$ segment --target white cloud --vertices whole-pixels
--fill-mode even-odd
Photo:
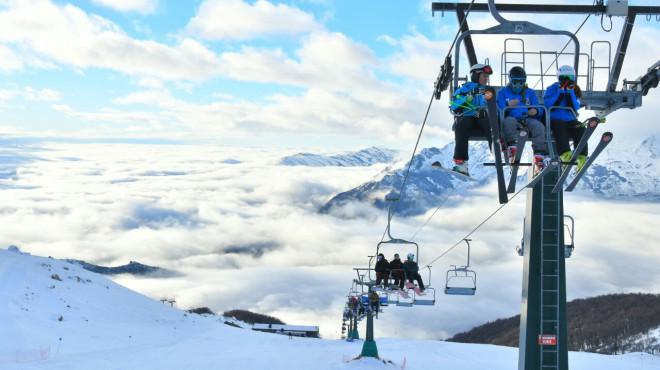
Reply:
[[[17,55],[11,49],[4,45],[0,45],[0,70],[7,71],[21,70],[24,66],[22,59]]]
[[[437,74],[446,54],[450,44],[446,41],[434,41],[419,33],[416,32],[412,34],[403,36],[399,41],[388,36],[381,36],[380,40],[389,44],[400,48],[400,50],[390,57],[387,64],[389,69],[392,73],[424,81],[432,81]]]
[[[69,65],[78,68],[106,68],[132,75],[155,76],[164,79],[187,79],[196,80],[208,78],[219,73],[218,57],[203,45],[193,39],[183,39],[174,47],[148,40],[136,40],[130,37],[115,24],[99,16],[91,15],[72,5],[59,6],[46,0],[28,0],[17,2],[12,2],[8,8],[0,12],[0,42],[20,45],[53,62]]]
[[[55,102],[61,100],[61,93],[55,90],[46,88],[38,89],[28,86],[21,89],[6,89],[0,90],[0,107],[6,105],[10,100],[17,99],[22,99],[26,101],[39,102]]]
[[[259,0],[252,4],[239,0],[206,0],[200,7],[197,13],[187,26],[188,31],[205,39],[214,40],[230,39],[243,40],[275,35],[293,35],[321,30],[323,27],[315,20],[314,16],[297,8],[282,4],[273,4],[269,1]]]
[[[316,213],[317,209],[335,193],[354,187],[378,175],[383,166],[364,168],[319,168],[275,166],[279,157],[304,150],[186,145],[145,145],[51,144],[42,149],[24,148],[25,152],[3,153],[16,168],[17,180],[0,180],[0,222],[6,226],[0,236],[0,247],[15,244],[29,252],[63,258],[80,258],[108,265],[122,264],[134,260],[179,271],[184,275],[166,279],[120,278],[120,282],[154,297],[175,296],[180,307],[208,306],[215,310],[246,308],[277,316],[290,323],[320,324],[325,336],[338,336],[343,302],[355,273],[351,267],[366,265],[385,227],[386,213],[360,204],[366,217],[346,221]],[[576,253],[567,263],[570,299],[617,291],[660,290],[660,273],[657,266],[656,228],[660,220],[658,204],[624,204],[582,199],[567,193],[565,210],[577,218]],[[445,337],[484,322],[519,313],[522,261],[512,249],[520,240],[525,198],[517,198],[473,236],[472,264],[479,275],[477,296],[467,298],[443,296],[439,288],[437,306],[416,308],[415,315],[400,315],[396,308],[387,309],[378,319],[378,335],[429,338]],[[498,206],[491,191],[464,201],[459,208],[443,208],[415,239],[421,244],[420,257],[423,265],[452,245]],[[460,248],[433,264],[433,285],[440,288],[449,265],[465,263],[465,251]],[[393,236],[408,238],[426,219],[426,215],[408,219],[394,218]],[[264,249],[260,258],[239,251]],[[223,163],[228,159],[241,160],[239,164]],[[611,218],[613,210],[622,217]]]
[[[93,3],[113,9],[122,12],[136,12],[146,14],[153,12],[156,8],[156,0],[92,0]]]

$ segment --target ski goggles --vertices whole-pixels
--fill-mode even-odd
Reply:
[[[573,75],[560,75],[559,77],[559,81],[566,81],[570,80],[571,81],[575,81],[575,76]]]
[[[519,88],[524,87],[524,86],[526,82],[526,78],[512,78],[510,82],[511,86],[515,88]]]
[[[492,68],[488,65],[485,66],[479,71],[490,75],[494,73],[493,72]]]

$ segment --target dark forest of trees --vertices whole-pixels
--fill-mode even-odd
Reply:
[[[574,351],[583,351],[610,354],[615,354],[640,351],[654,353],[660,353],[660,340],[648,343],[632,343],[631,337],[641,334],[646,334],[649,330],[660,327],[660,295],[650,294],[611,294],[585,299],[578,299],[567,303],[569,350]],[[518,342],[520,315],[505,319],[499,319],[458,334],[447,341],[467,343],[484,343],[518,347]]]
[[[223,313],[223,316],[227,317],[231,317],[249,324],[261,323],[270,324],[286,324],[277,318],[271,316],[255,313],[245,310],[231,310]]]

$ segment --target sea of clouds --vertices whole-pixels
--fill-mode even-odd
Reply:
[[[301,148],[286,149],[197,145],[43,143],[6,145],[0,151],[0,246],[16,245],[30,253],[61,258],[75,258],[102,265],[120,265],[132,260],[176,271],[172,276],[158,277],[116,276],[116,281],[153,298],[172,297],[180,308],[207,306],[216,311],[242,308],[276,316],[288,323],[320,325],[324,337],[339,337],[342,309],[355,272],[351,268],[366,265],[384,231],[387,214],[366,204],[355,204],[357,218],[343,219],[317,213],[319,208],[334,195],[380,176],[387,164],[364,167],[311,167],[278,165],[280,158],[305,150]],[[513,248],[520,242],[526,199],[523,192],[473,235],[472,265],[478,275],[478,294],[473,297],[443,296],[444,275],[450,264],[465,264],[465,250],[462,246],[432,264],[432,285],[438,289],[436,306],[408,308],[390,307],[378,319],[375,335],[442,339],[487,321],[519,313],[523,264]],[[582,198],[567,193],[565,210],[576,218],[576,252],[567,263],[569,299],[608,293],[660,291],[659,248],[660,204],[609,202],[594,197]],[[422,267],[463,237],[498,207],[493,184],[470,198],[440,209],[430,223],[418,231],[433,211],[415,218],[393,218],[392,236],[407,238],[418,232],[415,240],[420,243],[420,260]],[[388,258],[395,252],[407,254],[408,250],[383,250]]]

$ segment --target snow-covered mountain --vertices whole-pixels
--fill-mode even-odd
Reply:
[[[222,317],[191,314],[150,299],[114,283],[104,276],[84,270],[80,266],[59,260],[28,255],[15,250],[0,250],[0,320],[2,327],[0,338],[0,368],[4,370],[37,370],[142,369],[146,370],[259,369],[285,370],[296,369],[370,369],[397,368],[416,369],[449,368],[457,370],[503,370],[515,367],[518,360],[518,349],[501,346],[413,340],[376,338],[380,356],[393,360],[393,365],[369,358],[350,361],[360,353],[362,342],[288,337],[226,326]],[[613,356],[584,353],[569,353],[571,368],[607,370],[622,369],[660,369],[660,357],[641,353]]]
[[[448,197],[457,194],[462,194],[466,191],[486,184],[492,177],[495,172],[493,167],[486,167],[479,164],[491,161],[487,142],[478,142],[470,147],[471,179],[451,172],[437,169],[430,165],[437,160],[444,165],[451,166],[454,147],[453,143],[447,145],[440,149],[436,148],[426,148],[414,157],[404,193],[401,197],[396,209],[397,214],[405,216],[412,216],[424,213],[430,208],[436,207]],[[395,170],[385,171],[380,179],[368,182],[355,188],[337,195],[330,200],[320,209],[320,213],[330,213],[343,216],[342,208],[353,202],[361,202],[373,205],[381,209],[385,209],[389,206],[385,200],[386,196],[397,196],[407,170],[408,162],[399,164]]]
[[[403,197],[396,209],[398,214],[405,216],[419,215],[438,206],[447,196],[465,194],[464,190],[474,189],[485,185],[490,181],[494,181],[494,167],[482,166],[486,162],[494,162],[485,141],[470,144],[470,173],[473,181],[466,181],[460,176],[444,171],[434,169],[429,165],[434,161],[439,161],[447,167],[451,166],[454,146],[452,142],[442,148],[426,148],[415,157]],[[660,201],[660,137],[652,136],[643,141],[635,150],[626,152],[610,150],[598,158],[582,179],[575,191],[580,194],[594,194],[605,199],[624,200]],[[342,209],[355,202],[367,203],[382,209],[388,208],[384,197],[398,192],[406,171],[407,163],[401,163],[393,170],[385,171],[380,179],[363,184],[353,189],[338,194],[331,199],[319,210],[323,213],[330,213],[343,216]],[[525,182],[526,171],[522,170],[518,181],[521,187]],[[507,169],[504,176],[508,175]]]
[[[660,136],[651,136],[643,141],[638,147],[631,151],[608,151],[594,163],[578,186],[576,191],[584,193],[593,193],[608,199],[635,199],[655,202],[660,201]]]
[[[394,160],[397,153],[398,152],[394,150],[374,147],[370,147],[356,152],[351,152],[337,155],[327,156],[309,153],[301,153],[284,157],[280,161],[280,165],[295,166],[310,166],[317,167],[330,166],[347,167],[370,166],[379,163],[388,163]]]

